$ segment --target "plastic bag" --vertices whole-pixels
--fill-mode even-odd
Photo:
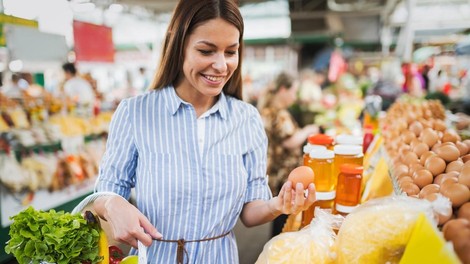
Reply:
[[[261,254],[255,264],[293,264],[312,263],[325,264],[334,263],[336,256],[334,246],[336,235],[333,229],[339,227],[344,218],[338,215],[332,215],[328,210],[320,209],[318,206],[315,210],[315,217],[310,224],[301,230],[296,232],[286,232],[274,237],[265,245]]]
[[[371,200],[352,211],[345,219],[338,234],[336,243],[339,264],[348,264],[353,263],[357,264],[384,263],[399,263],[420,213],[424,213],[430,220],[436,222],[432,206],[432,204],[428,201],[405,196],[392,196],[388,197]]]

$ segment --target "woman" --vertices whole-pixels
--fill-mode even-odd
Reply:
[[[304,198],[302,184],[293,188],[290,182],[285,184],[279,196],[272,198],[266,182],[266,158],[267,140],[259,114],[255,108],[241,100],[241,70],[243,22],[236,3],[232,0],[184,0],[177,4],[165,38],[160,66],[150,92],[121,102],[114,115],[110,128],[106,152],[102,161],[94,195],[85,200],[83,204],[94,201],[93,208],[99,216],[107,221],[113,231],[113,238],[136,248],[139,241],[147,247],[147,260],[151,263],[238,263],[238,254],[233,229],[239,216],[246,226],[254,226],[269,222],[282,213],[287,214],[307,209],[315,200],[314,184],[309,185],[309,195]],[[136,189],[136,208],[127,202],[132,187]]]
[[[268,89],[266,94],[259,106],[264,125],[268,138],[268,155],[267,172],[269,176],[269,185],[274,195],[280,193],[286,181],[289,174],[293,169],[302,164],[302,147],[310,134],[318,133],[320,129],[315,125],[308,125],[303,128],[300,128],[288,109],[297,99],[298,87],[298,82],[290,75],[286,73],[280,73],[274,81],[273,86]],[[275,236],[281,232],[288,215],[282,215],[274,220],[272,228],[272,236]]]

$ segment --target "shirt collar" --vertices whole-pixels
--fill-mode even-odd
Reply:
[[[166,102],[167,108],[171,115],[175,115],[178,110],[182,104],[189,104],[182,100],[176,93],[176,91],[173,86],[164,87],[162,92],[165,93],[167,99]],[[209,115],[218,112],[223,120],[227,118],[228,107],[227,98],[223,92],[219,95],[219,99],[215,105],[208,110],[207,115]]]

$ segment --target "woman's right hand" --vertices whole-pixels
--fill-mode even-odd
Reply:
[[[159,239],[163,237],[150,222],[145,215],[143,215],[140,211],[121,196],[104,196],[98,198],[94,203],[94,208],[96,213],[107,222],[111,229],[113,234],[113,239],[121,243],[124,243],[136,248],[138,247],[137,240],[141,241],[146,246],[151,246],[153,239]]]

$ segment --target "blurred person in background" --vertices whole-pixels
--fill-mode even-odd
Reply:
[[[85,199],[75,211],[81,211],[82,206],[92,203],[92,207],[99,217],[106,220],[116,241],[144,250],[142,245],[147,246],[146,263],[209,263],[238,263],[238,250],[233,230],[239,218],[244,225],[250,227],[270,222],[281,214],[296,214],[308,208],[315,200],[314,183],[309,185],[309,195],[305,198],[302,184],[297,184],[294,189],[290,181],[286,182],[278,196],[273,198],[267,183],[266,170],[268,142],[260,115],[256,108],[242,100],[241,60],[243,56],[243,20],[235,0],[180,0],[177,4],[164,39],[162,57],[149,92],[122,100],[115,112],[110,125],[105,154],[102,160],[94,194]],[[133,187],[136,194],[136,206],[128,202]],[[135,254],[136,250],[132,249],[130,254]]]
[[[136,90],[137,95],[138,94],[141,94],[146,92],[148,91],[150,82],[148,77],[146,69],[144,67],[140,67],[139,66],[137,75],[134,80],[133,85]]]
[[[320,132],[318,126],[311,124],[301,128],[287,109],[297,101],[298,83],[292,75],[283,72],[276,77],[272,85],[259,103],[259,108],[268,138],[268,153],[267,172],[269,179],[269,186],[273,194],[276,195],[281,191],[282,187],[286,182],[289,174],[296,167],[302,165],[302,147],[305,143],[309,135]],[[273,221],[272,230],[272,236],[276,236],[281,232],[288,215],[282,214]]]
[[[20,75],[16,73],[12,73],[11,75],[10,82],[7,82],[0,90],[5,96],[11,99],[19,100],[23,98],[25,90],[24,88],[20,86],[21,75],[20,77]]]
[[[63,88],[64,94],[75,102],[83,106],[87,106],[92,107],[95,101],[95,97],[93,89],[90,83],[86,80],[78,75],[77,70],[75,64],[71,63],[66,63],[61,66],[64,72],[65,82]]]

